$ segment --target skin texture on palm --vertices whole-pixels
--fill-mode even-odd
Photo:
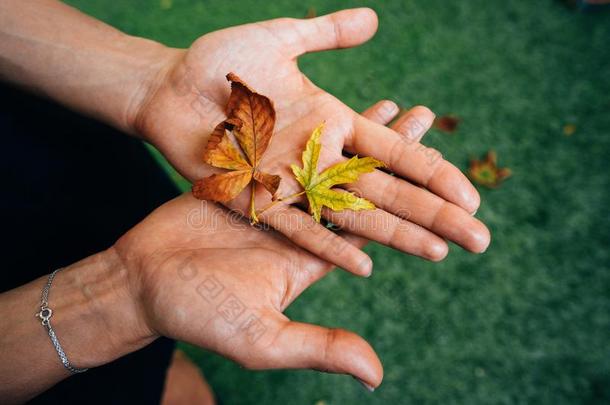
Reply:
[[[308,368],[352,375],[371,386],[378,387],[382,378],[382,367],[377,355],[366,341],[351,332],[290,321],[282,312],[308,287],[328,273],[334,266],[297,247],[277,232],[257,229],[218,205],[198,200],[188,193],[165,204],[120,239],[113,247],[132,278],[134,295],[138,298],[140,316],[146,329],[142,334],[151,336],[164,335],[194,344],[216,352],[250,369],[289,368]],[[356,247],[361,247],[362,240],[352,240]]]
[[[434,115],[422,107],[410,125],[411,134],[403,136],[358,114],[330,94],[317,87],[299,71],[296,60],[302,53],[360,45],[372,37],[377,27],[376,15],[369,9],[353,9],[307,20],[279,19],[220,30],[201,37],[187,51],[173,50],[154,81],[155,85],[136,112],[133,121],[137,130],[156,146],[185,177],[192,181],[219,171],[203,164],[201,157],[209,134],[217,123],[225,118],[223,109],[229,96],[229,86],[223,77],[232,70],[258,92],[274,100],[277,116],[275,134],[261,164],[262,170],[283,177],[278,195],[290,195],[301,190],[288,168],[291,163],[299,162],[301,152],[312,130],[322,122],[326,122],[319,168],[324,169],[344,159],[343,151],[382,159],[397,176],[378,171],[363,176],[357,183],[346,186],[378,205],[375,211],[333,213],[326,210],[322,215],[350,232],[431,260],[441,260],[447,253],[446,238],[473,252],[483,252],[489,243],[489,232],[482,223],[470,216],[479,206],[479,195],[460,170],[441,158],[439,153],[421,145],[418,138],[431,126]],[[360,275],[370,274],[372,264],[368,256],[316,224],[302,210],[286,205],[278,205],[258,218],[277,229],[298,245],[341,267]],[[227,205],[245,215],[249,200],[248,191]],[[261,189],[257,192],[256,205],[264,208],[270,201],[270,196]],[[320,249],[320,240],[329,248]]]

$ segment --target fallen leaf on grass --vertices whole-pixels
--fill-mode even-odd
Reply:
[[[482,160],[472,159],[470,163],[470,167],[468,173],[470,178],[475,182],[481,185],[491,188],[497,187],[507,178],[511,176],[511,170],[508,168],[497,168],[497,157],[495,151],[489,151],[486,156],[486,158]]]
[[[375,208],[374,204],[349,192],[332,190],[331,188],[337,185],[355,182],[361,174],[371,172],[376,168],[385,166],[383,162],[370,157],[361,158],[354,156],[348,160],[334,165],[318,174],[317,168],[321,147],[320,139],[324,125],[320,124],[313,132],[302,155],[303,168],[294,165],[290,165],[296,179],[303,187],[309,203],[309,210],[316,221],[320,223],[322,207],[326,206],[335,211],[341,211],[345,209],[358,210],[370,210]]]
[[[563,132],[565,136],[570,136],[574,134],[576,130],[576,126],[573,124],[565,124],[563,128]]]
[[[281,178],[279,176],[261,172],[258,166],[270,142],[273,132],[275,121],[275,112],[272,102],[268,98],[253,91],[236,74],[230,73],[226,77],[231,83],[231,93],[226,109],[227,119],[216,126],[208,141],[203,157],[204,162],[218,168],[230,170],[230,172],[215,174],[199,180],[194,184],[192,190],[196,198],[221,202],[227,202],[235,198],[248,184],[252,184],[251,189],[250,218],[252,222],[258,222],[254,205],[255,185],[259,181],[274,197],[279,186]],[[235,146],[227,131],[232,132],[238,144]]]
[[[452,133],[456,131],[460,120],[459,118],[451,115],[445,115],[435,119],[433,126],[437,129],[444,132],[448,133]]]

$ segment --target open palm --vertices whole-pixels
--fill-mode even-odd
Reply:
[[[313,84],[298,68],[296,60],[303,53],[358,45],[369,39],[377,29],[376,15],[369,9],[353,9],[307,20],[279,19],[221,30],[201,37],[186,51],[176,50],[161,71],[162,78],[138,113],[137,127],[187,179],[194,180],[208,175],[217,170],[203,164],[202,155],[209,134],[217,123],[224,119],[224,107],[229,94],[229,86],[224,77],[229,72],[234,72],[256,90],[274,100],[277,113],[276,131],[261,165],[261,170],[282,176],[279,195],[289,195],[300,190],[288,167],[300,161],[300,154],[312,130],[322,121],[326,122],[319,170],[345,159],[344,153],[372,156],[386,163],[395,176],[379,171],[362,176],[359,181],[345,187],[374,202],[378,209],[371,211],[337,213],[325,210],[322,215],[347,231],[432,260],[441,260],[447,253],[446,238],[473,252],[484,251],[489,243],[489,233],[483,224],[471,216],[480,203],[475,189],[460,171],[441,157],[439,153],[420,144],[419,140],[432,123],[434,115],[424,107],[414,108],[402,131],[393,130],[355,112],[333,96]],[[278,205],[258,218],[283,233],[294,242],[324,259],[358,274],[369,275],[371,268],[370,259],[361,251],[312,220],[306,213],[291,205]],[[231,208],[246,214],[249,197],[246,191],[229,204]],[[264,190],[258,190],[257,207],[264,207],[271,199]]]
[[[120,256],[130,275],[137,297],[143,333],[149,336],[162,335],[210,349],[251,369],[290,368],[309,368],[352,375],[373,388],[380,384],[383,372],[379,359],[368,343],[354,333],[291,321],[282,313],[304,290],[331,270],[332,265],[297,247],[276,232],[256,229],[217,204],[197,200],[187,193],[163,205],[121,238],[113,247]],[[362,243],[357,239],[352,239],[352,243]]]

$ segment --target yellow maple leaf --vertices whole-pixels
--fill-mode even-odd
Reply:
[[[313,132],[302,154],[303,168],[294,165],[290,165],[296,179],[303,187],[309,203],[309,211],[318,223],[321,218],[321,210],[325,206],[334,211],[341,211],[345,209],[358,210],[370,210],[375,208],[374,204],[349,192],[332,190],[331,188],[337,185],[355,182],[361,174],[372,172],[376,168],[385,166],[383,162],[370,157],[361,158],[355,156],[346,161],[334,165],[320,173],[317,172],[317,168],[321,146],[320,140],[324,124],[320,124]]]

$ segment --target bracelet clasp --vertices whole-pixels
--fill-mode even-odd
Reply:
[[[46,305],[42,305],[40,311],[35,315],[38,317],[42,320],[42,325],[46,325],[45,326],[49,324],[49,321],[53,313],[52,309],[51,309]]]

